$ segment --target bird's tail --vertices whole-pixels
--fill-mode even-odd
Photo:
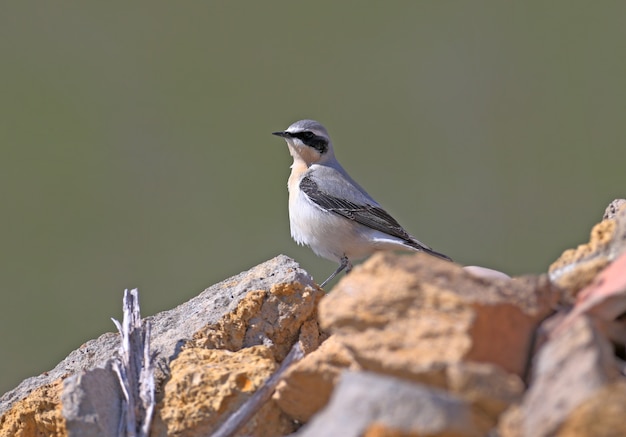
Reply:
[[[441,259],[449,261],[454,261],[446,255],[436,251],[418,241],[418,240],[413,239],[406,241],[407,245],[416,249],[424,252]]]
[[[449,257],[446,255],[433,250],[429,248],[422,248],[423,251],[431,255],[439,258],[444,260],[452,262],[453,260]]]

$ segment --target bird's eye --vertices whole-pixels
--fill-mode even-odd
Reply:
[[[306,139],[311,139],[315,136],[314,135],[313,133],[309,131],[306,131],[301,134],[302,138],[303,139],[308,140]]]

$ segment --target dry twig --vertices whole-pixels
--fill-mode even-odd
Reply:
[[[119,435],[129,437],[148,437],[155,404],[154,369],[154,361],[150,354],[150,325],[147,321],[142,324],[140,313],[138,293],[137,289],[125,290],[123,302],[123,322],[112,319],[121,335],[120,356],[113,361],[113,368],[118,377],[124,397],[122,415],[119,427]]]

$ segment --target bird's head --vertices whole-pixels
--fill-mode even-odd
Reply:
[[[286,131],[273,132],[273,135],[279,136],[285,139],[288,145],[290,152],[294,159],[303,161],[308,166],[315,164],[323,164],[334,159],[334,154],[330,138],[324,126],[317,122],[312,120],[300,120],[289,126]]]

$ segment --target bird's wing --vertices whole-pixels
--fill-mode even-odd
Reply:
[[[401,226],[400,224],[365,193],[360,188],[338,175],[338,184],[328,183],[326,178],[323,183],[314,174],[308,173],[301,181],[299,186],[303,193],[313,202],[324,210],[334,213],[365,226],[409,242],[414,240]]]
[[[384,233],[402,240],[409,246],[445,260],[452,261],[450,257],[436,251],[422,243],[406,232],[398,222],[391,216],[354,181],[350,177],[337,162],[334,167],[314,165],[305,175],[300,182],[299,186],[302,192],[314,203],[321,208],[367,227]]]

